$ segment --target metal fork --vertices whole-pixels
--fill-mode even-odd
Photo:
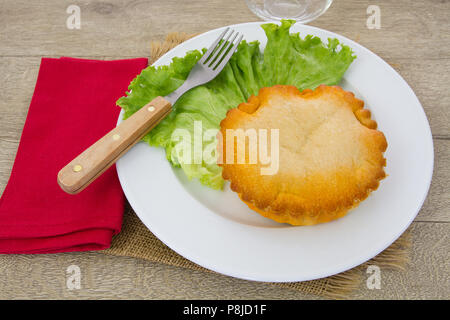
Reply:
[[[112,165],[166,116],[171,112],[173,104],[187,91],[195,87],[208,82],[215,78],[225,66],[235,51],[243,36],[233,30],[226,28],[192,69],[185,82],[173,92],[164,97],[158,96],[116,127],[88,148],[58,172],[58,183],[65,192],[75,194],[84,189]]]

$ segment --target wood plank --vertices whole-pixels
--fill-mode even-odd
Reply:
[[[450,9],[450,2],[437,0],[419,1],[398,0],[380,1],[362,0],[364,1],[334,1],[329,10],[322,16],[315,20],[311,24],[343,35],[359,43],[379,55],[384,59],[399,59],[408,58],[421,60],[426,59],[438,59],[449,58],[450,54],[449,48],[450,44],[450,21],[447,14]],[[368,29],[366,23],[368,16],[366,12],[369,5],[378,5],[381,13],[381,29]]]
[[[8,0],[2,6],[2,18],[0,22],[0,30],[3,30],[0,39],[1,46],[0,55],[39,55],[114,56],[145,56],[149,51],[150,40],[163,38],[167,33],[172,31],[201,32],[228,24],[260,20],[247,9],[244,1],[234,0],[225,3],[219,0],[182,2],[170,0],[166,1],[136,1],[114,0],[106,2],[90,1],[76,1],[81,10],[81,30],[71,30],[66,28],[66,20],[68,16],[65,9],[75,2],[68,0],[54,0],[36,3],[27,1]],[[228,7],[228,11],[224,9],[224,4]]]
[[[101,2],[90,0],[76,1],[81,9],[81,30],[70,30],[66,28],[66,8],[75,2],[68,0],[28,1],[24,0],[2,0],[0,27],[0,56],[33,55],[41,56],[57,55],[83,56],[87,55],[104,56],[146,56],[151,39],[159,39],[171,31],[200,32],[226,25],[260,20],[246,6],[243,0],[178,1],[174,0],[154,1],[140,1],[112,0]],[[447,14],[450,9],[450,2],[434,0],[426,1],[385,1],[378,4],[381,11],[381,29],[368,29],[366,25],[368,6],[375,3],[367,1],[335,1],[326,13],[311,24],[346,36],[359,42],[384,58],[388,59],[409,57],[414,59],[450,58],[450,21]]]
[[[412,236],[412,242],[411,261],[405,272],[381,269],[381,290],[369,290],[365,282],[361,283],[359,290],[351,298],[366,299],[450,299],[450,284],[448,276],[450,273],[450,224],[446,223],[420,223],[416,222],[411,226]],[[367,279],[367,275],[363,275],[364,279]]]
[[[435,221],[450,222],[450,190],[449,186],[450,178],[450,168],[449,164],[450,158],[450,140],[434,139],[434,145],[435,157],[433,177],[427,199],[426,199],[422,208],[415,220],[416,221]]]
[[[426,59],[395,58],[387,60],[405,80],[413,90],[421,103],[424,109],[429,121],[433,136],[450,138],[450,90],[446,87],[446,83],[450,83],[450,59]],[[403,119],[399,119],[400,124]]]
[[[0,255],[0,299],[53,299],[57,298],[84,299],[235,299],[318,299],[318,297],[287,289],[256,282],[246,281],[211,273],[188,270],[126,257],[114,257],[92,252],[46,255]],[[381,269],[381,290],[368,290],[364,280],[359,289],[350,296],[350,298],[372,299],[448,299],[450,295],[448,280],[450,253],[450,224],[434,223],[414,223],[412,227],[413,243],[411,263],[405,272]],[[81,268],[81,290],[66,290],[66,268],[73,264]],[[363,280],[367,279],[367,274],[362,274]]]

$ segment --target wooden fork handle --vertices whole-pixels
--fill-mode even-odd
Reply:
[[[75,194],[81,191],[91,183],[112,165],[124,154],[164,118],[172,109],[171,103],[162,97],[157,97],[128,118],[87,149],[58,172],[58,183],[64,191],[71,194]]]

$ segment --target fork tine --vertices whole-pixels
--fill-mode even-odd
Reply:
[[[199,61],[200,63],[204,63],[214,50],[219,42],[224,36],[227,32],[228,32],[229,28],[228,26],[221,34],[208,49],[203,56]]]
[[[225,51],[223,57],[220,58],[215,66],[211,67],[215,70],[217,70],[221,71],[225,65],[229,60],[235,51],[237,47],[242,40],[243,39],[243,35],[240,35],[238,39],[234,45],[233,44],[234,40],[235,40],[239,33],[236,33],[235,37],[233,39],[230,43],[230,47],[231,45],[233,47],[228,51],[229,52]]]
[[[231,31],[227,36],[225,39],[221,39],[223,40],[221,44],[217,47],[217,50],[213,51],[212,55],[211,53],[211,58],[206,60],[208,61],[209,59],[208,65],[210,67],[222,53],[224,48],[227,46],[228,46],[228,41],[233,34],[235,30],[231,30]]]

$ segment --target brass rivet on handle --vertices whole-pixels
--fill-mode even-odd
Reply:
[[[119,140],[120,139],[120,135],[119,134],[115,134],[112,136],[113,140]]]
[[[82,170],[82,166],[80,165],[76,165],[73,167],[73,171],[76,172],[78,172]]]
[[[149,112],[151,112],[155,111],[155,107],[153,106],[149,106],[148,109]]]

